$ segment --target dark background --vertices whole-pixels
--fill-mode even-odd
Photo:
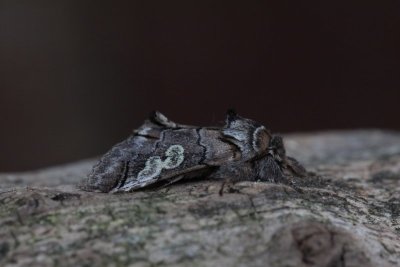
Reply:
[[[107,1],[82,1],[0,0],[0,171],[26,170],[98,155],[125,137],[142,122],[151,110],[158,109],[174,120],[187,124],[208,125],[222,122],[226,108],[235,107],[242,115],[258,120],[276,132],[310,131],[330,129],[381,128],[400,129],[399,112],[400,90],[400,1],[244,1],[240,3],[212,1]]]

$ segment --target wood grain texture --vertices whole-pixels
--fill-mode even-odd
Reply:
[[[241,182],[226,188],[222,198],[218,193],[221,183],[217,181],[197,181],[173,184],[169,187],[116,195],[79,191],[75,185],[85,177],[95,161],[89,160],[60,167],[25,173],[0,174],[0,266],[331,266],[400,266],[400,133],[376,131],[348,131],[293,135],[285,136],[285,143],[288,153],[303,163],[307,169],[315,174],[295,181],[296,184],[252,182]]]

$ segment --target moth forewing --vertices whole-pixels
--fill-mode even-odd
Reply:
[[[155,116],[148,120],[140,127],[125,141],[119,144],[106,153],[95,167],[87,180],[86,189],[90,191],[113,192],[122,192],[131,191],[164,181],[173,180],[177,177],[193,177],[214,170],[214,167],[236,159],[240,154],[234,146],[223,141],[221,130],[214,127],[197,127],[180,125],[169,120],[163,115],[157,112]]]

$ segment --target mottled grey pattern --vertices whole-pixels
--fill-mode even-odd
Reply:
[[[142,188],[159,182],[170,183],[183,179],[206,176],[217,179],[228,179],[232,181],[246,180],[279,181],[288,176],[302,176],[305,172],[304,168],[294,159],[286,156],[284,145],[281,137],[273,135],[262,125],[252,120],[241,117],[233,112],[228,112],[224,127],[199,127],[177,124],[159,112],[155,112],[150,118],[129,137],[124,141],[118,144],[105,154],[94,168],[82,188],[89,191],[112,192],[127,192]]]

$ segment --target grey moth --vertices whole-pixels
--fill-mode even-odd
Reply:
[[[244,118],[238,115],[233,111],[228,111],[224,125],[219,127],[201,127],[178,124],[170,120],[159,112],[155,112],[137,129],[125,140],[111,148],[97,163],[81,186],[83,190],[102,192],[128,192],[138,190],[153,185],[165,185],[184,179],[196,179],[203,178],[238,181],[262,181],[277,182],[288,177],[301,177],[305,175],[306,171],[297,160],[286,155],[282,137],[274,135],[264,126],[250,119]]]

